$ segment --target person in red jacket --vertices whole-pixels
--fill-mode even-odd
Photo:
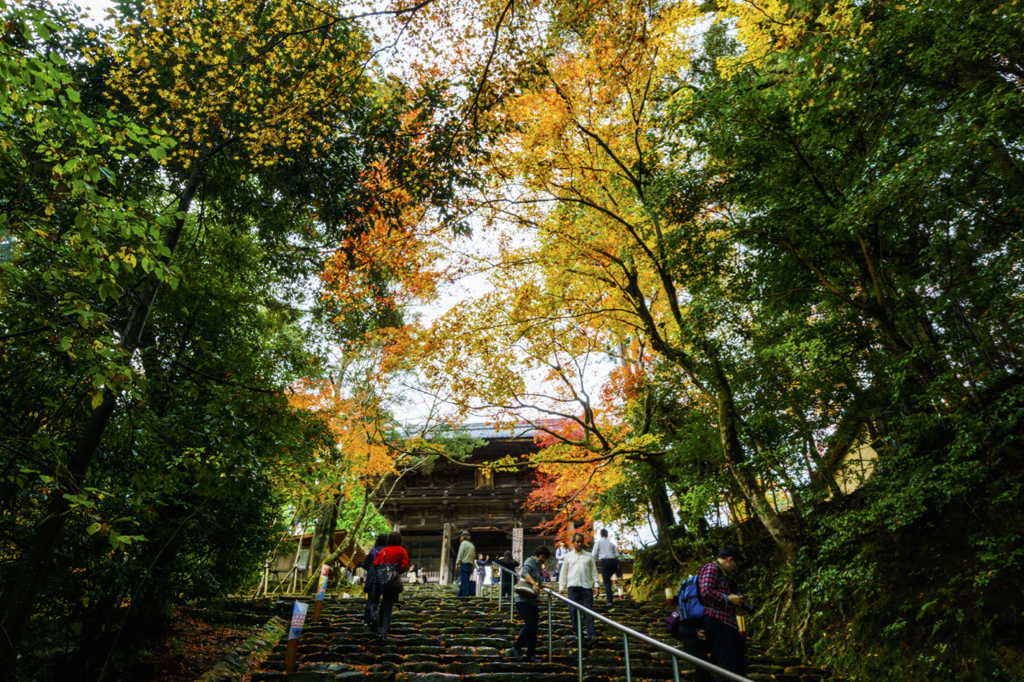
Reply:
[[[399,531],[395,530],[389,534],[386,547],[379,552],[374,563],[375,567],[379,567],[383,564],[397,564],[399,574],[405,573],[408,569],[410,564],[408,554],[401,546],[402,539]],[[380,607],[380,641],[385,642],[391,621],[393,608],[402,589],[400,584],[397,590],[390,589],[385,585],[382,590],[382,599]]]

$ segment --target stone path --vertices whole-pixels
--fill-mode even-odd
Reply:
[[[296,671],[286,678],[292,682],[577,682],[577,650],[566,607],[553,603],[553,663],[547,663],[547,638],[546,607],[542,601],[538,654],[546,662],[534,664],[505,659],[502,653],[512,644],[523,622],[517,617],[510,625],[507,600],[499,614],[496,600],[454,598],[456,586],[420,585],[407,586],[396,606],[387,644],[383,645],[361,624],[365,599],[326,601],[319,624],[306,626],[302,633]],[[621,634],[598,622],[599,642],[592,648],[584,647],[585,682],[625,682]],[[623,600],[608,608],[602,599],[594,610],[626,626],[673,646],[678,645],[663,628],[667,610],[664,604]],[[754,682],[820,682],[827,678],[822,671],[803,665],[800,660],[771,654],[755,644],[749,645],[750,679]],[[632,640],[630,646],[633,681],[673,679],[670,656]],[[283,680],[286,640],[282,638],[260,670],[252,675],[252,682],[275,682]],[[693,672],[681,661],[682,679],[693,680]]]

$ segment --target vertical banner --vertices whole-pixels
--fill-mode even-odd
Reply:
[[[308,604],[302,602],[296,601],[294,605],[292,618],[289,630],[288,641],[285,660],[285,674],[287,675],[294,672],[296,663],[298,646],[302,631],[305,622]]]
[[[329,580],[333,573],[332,569],[326,564],[322,564],[315,607],[311,620],[311,622],[315,624],[319,623],[321,613]]]
[[[522,565],[524,560],[523,554],[524,548],[524,535],[522,527],[515,527],[512,531],[512,545],[513,559]]]
[[[297,600],[294,605],[292,618],[289,633],[289,640],[296,640],[300,639],[304,625],[308,608],[308,604]]]
[[[328,584],[332,569],[325,563],[321,568],[317,598],[318,601],[323,601],[325,597]]]

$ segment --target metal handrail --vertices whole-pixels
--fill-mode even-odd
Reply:
[[[547,622],[548,638],[548,661],[552,663],[552,597],[557,598],[573,608],[590,615],[623,634],[624,656],[626,671],[626,682],[632,682],[629,649],[629,638],[634,638],[672,656],[673,676],[674,682],[680,682],[680,675],[678,659],[682,659],[701,667],[715,675],[734,682],[750,682],[747,678],[719,667],[707,661],[687,653],[627,627],[577,603],[549,588],[541,586],[542,591],[547,593],[548,618]],[[583,677],[582,614],[576,617],[578,662],[578,675],[580,682],[583,682]],[[498,566],[503,571],[516,575],[514,571]],[[501,607],[501,596],[499,591],[499,612]],[[510,600],[510,607],[514,601],[514,595]],[[512,612],[510,608],[510,623],[512,620]]]

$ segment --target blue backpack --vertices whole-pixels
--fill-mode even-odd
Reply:
[[[681,620],[696,620],[700,618],[704,615],[704,608],[700,601],[700,598],[697,579],[697,575],[691,575],[682,582],[679,589],[677,604]]]
[[[675,638],[680,639],[680,627],[684,625],[692,626],[697,625],[699,620],[704,615],[704,608],[701,603],[696,575],[692,575],[681,582],[677,599],[677,608],[670,616],[666,622],[666,628]]]

